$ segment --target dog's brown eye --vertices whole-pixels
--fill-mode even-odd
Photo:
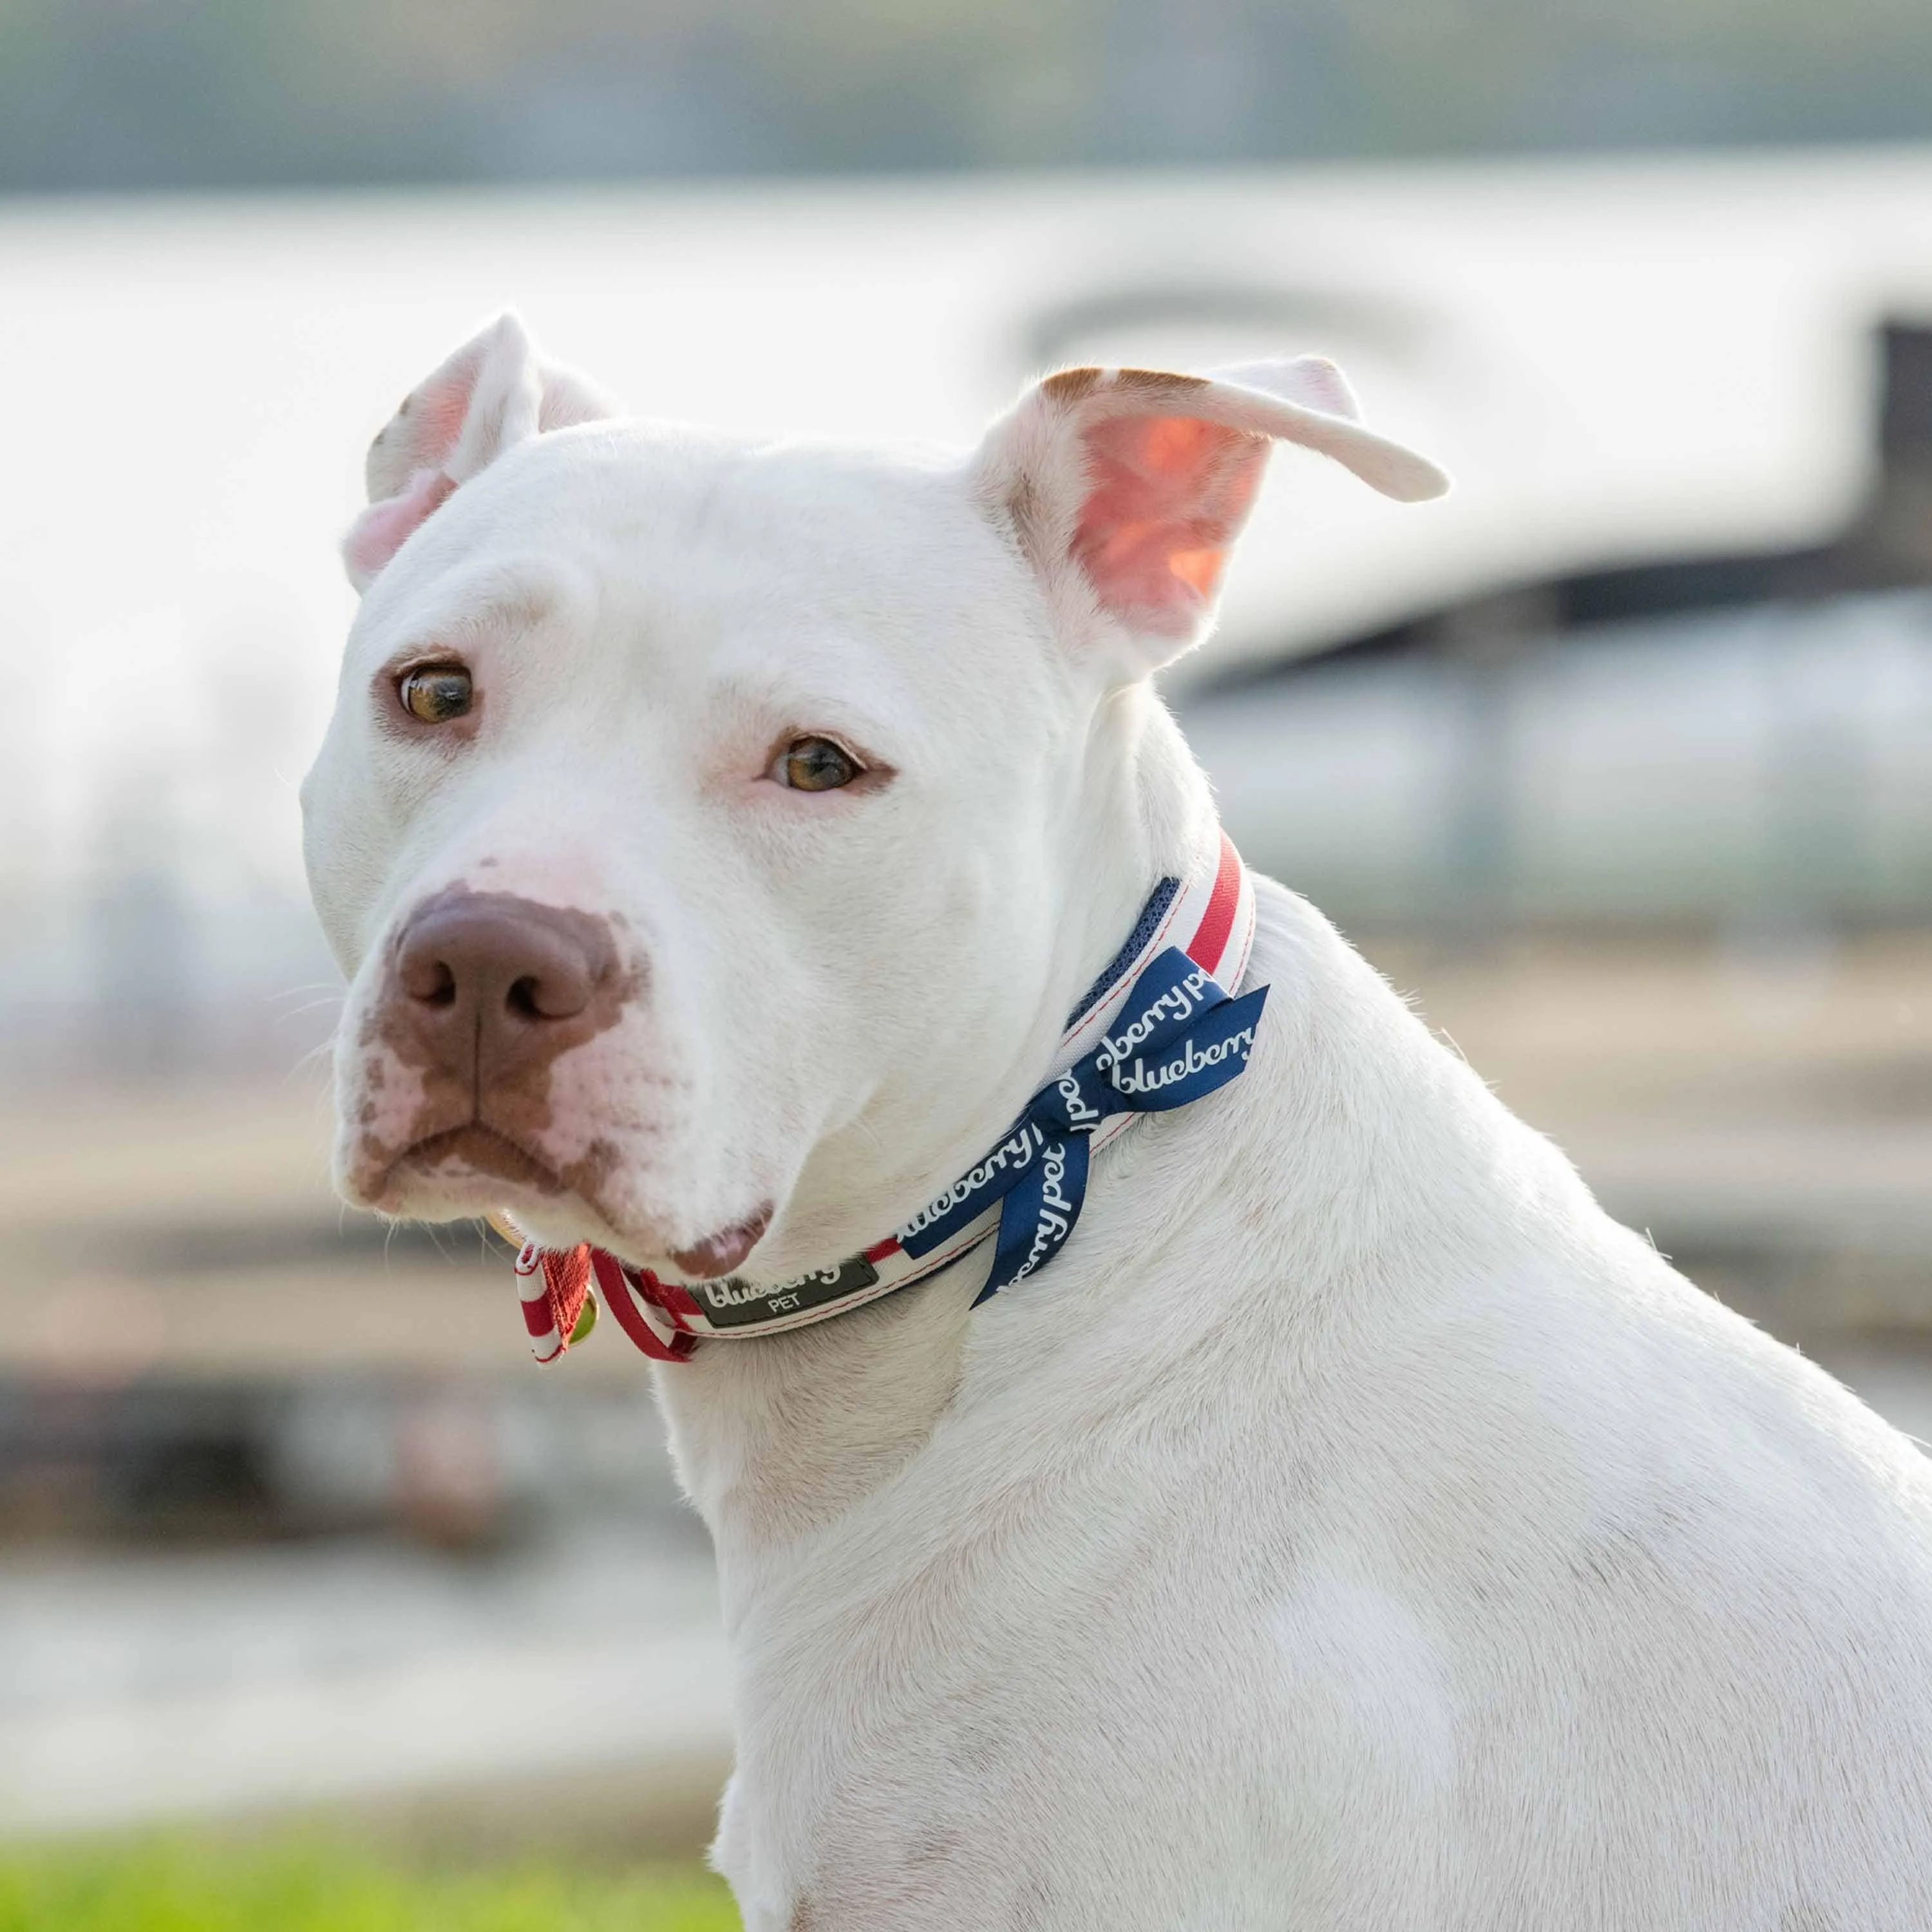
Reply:
[[[788,788],[808,791],[821,791],[847,786],[861,775],[861,767],[844,748],[832,740],[820,736],[802,736],[791,742],[778,760],[773,776]]]
[[[397,687],[403,706],[418,721],[431,724],[445,723],[466,715],[472,706],[472,686],[470,673],[461,665],[443,664],[418,667],[404,674]]]

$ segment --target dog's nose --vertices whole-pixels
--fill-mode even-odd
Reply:
[[[581,1024],[614,976],[616,957],[608,926],[601,920],[507,895],[476,893],[459,888],[437,895],[417,908],[397,936],[392,1000],[409,1030],[448,1072],[474,1066],[480,1090],[505,1072],[548,1060],[584,1036]]]

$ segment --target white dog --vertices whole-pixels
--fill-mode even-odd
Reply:
[[[732,440],[613,415],[589,383],[545,364],[506,318],[428,377],[376,442],[349,562],[367,593],[306,806],[314,897],[352,986],[338,1047],[342,1188],[384,1213],[440,1220],[506,1207],[532,1240],[533,1330],[562,1347],[590,1258],[620,1321],[654,1354],[682,1476],[716,1538],[736,1667],[737,1760],[716,1851],[753,1932],[987,1928],[1863,1931],[1932,1925],[1932,1480],[1918,1452],[1826,1376],[1703,1296],[1599,1209],[1560,1153],[1514,1119],[1310,907],[1225,853],[1208,790],[1148,678],[1200,638],[1273,436],[1312,446],[1395,496],[1436,494],[1430,466],[1363,428],[1334,369],[1312,359],[1199,376],[1075,370],[1033,388],[965,460]]]

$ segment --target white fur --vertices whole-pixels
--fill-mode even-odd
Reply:
[[[737,1670],[738,1760],[716,1850],[753,1932],[1611,1928],[1812,1932],[1932,1923],[1932,1480],[1919,1454],[1827,1377],[1705,1298],[1600,1210],[1557,1150],[1519,1124],[1304,902],[1264,881],[1250,982],[1273,988],[1250,1072],[1207,1102],[1139,1124],[1100,1160],[1076,1238],[1040,1277],[968,1314],[983,1258],[867,1310],[787,1337],[712,1342],[658,1378],[682,1473],[716,1538]],[[1069,426],[1037,395],[969,464],[724,442],[639,424],[532,430],[492,448],[378,573],[350,646],[340,708],[306,794],[317,904],[354,982],[340,1057],[345,1184],[396,1212],[448,1216],[506,1200],[544,1240],[598,1239],[647,1264],[771,1198],[778,1211],[744,1271],[773,1280],[838,1258],[892,1227],[992,1140],[1039,1078],[1071,1000],[1120,940],[1152,880],[1199,856],[1214,835],[1206,784],[1141,674],[1176,646],[1124,633],[1039,537],[1070,526]],[[424,895],[459,880],[624,918],[648,982],[626,1022],[559,1062],[554,1155],[601,1138],[622,1157],[597,1208],[446,1172],[370,1192],[357,1149],[408,1083],[364,1035],[384,938]],[[388,670],[428,644],[464,651],[486,698],[474,739],[438,748],[384,730]],[[898,770],[883,790],[802,798],[756,776],[785,731],[836,729]],[[1028,540],[1007,515],[1019,478],[1048,495]],[[1334,388],[1302,399],[1340,421]]]

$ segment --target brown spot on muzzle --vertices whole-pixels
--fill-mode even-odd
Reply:
[[[506,893],[479,892],[459,884],[425,898],[400,923],[389,944],[385,980],[364,1033],[365,1048],[385,1048],[418,1076],[422,1091],[412,1117],[391,1147],[373,1150],[391,1165],[407,1154],[431,1162],[453,1154],[471,1166],[544,1191],[602,1180],[608,1154],[592,1161],[599,1172],[580,1177],[544,1162],[542,1141],[551,1124],[550,1075],[559,1058],[616,1024],[640,988],[640,972],[621,952],[608,919]]]

